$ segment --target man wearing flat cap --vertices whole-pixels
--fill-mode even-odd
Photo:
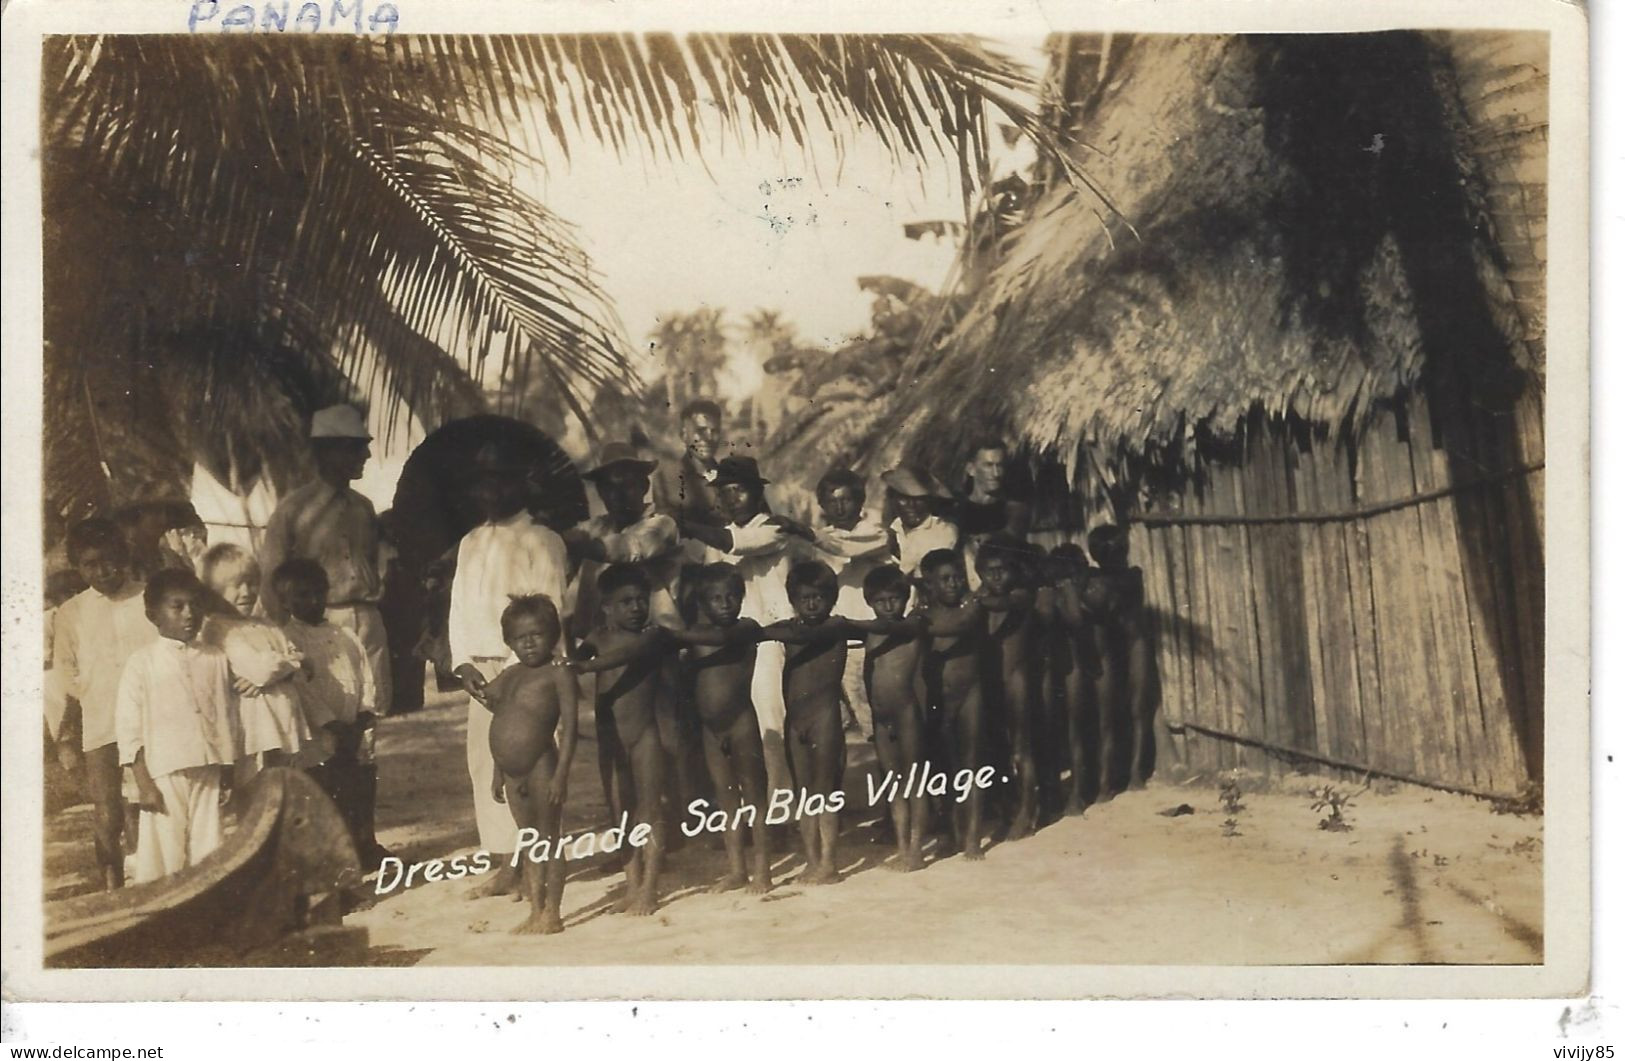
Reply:
[[[566,613],[567,552],[562,537],[533,517],[526,506],[531,468],[500,445],[491,442],[476,452],[469,469],[469,497],[482,522],[468,531],[459,542],[450,596],[447,637],[453,671],[470,695],[467,735],[467,757],[475,815],[481,848],[491,853],[498,869],[472,892],[476,896],[512,893],[519,879],[511,863],[516,830],[510,810],[493,795],[492,784],[497,772],[488,741],[493,714],[487,702],[486,685],[514,659],[502,633],[501,614],[512,598],[538,594],[548,597],[562,618]]]

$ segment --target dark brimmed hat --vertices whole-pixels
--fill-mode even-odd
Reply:
[[[716,477],[712,485],[716,488],[736,484],[764,485],[771,481],[761,477],[756,459],[748,457],[727,457],[718,462]]]
[[[941,499],[951,499],[953,495],[936,477],[923,470],[907,466],[899,466],[884,473],[881,477],[883,484],[889,489],[904,497],[927,497]]]
[[[642,459],[634,446],[624,442],[609,442],[600,450],[597,465],[583,474],[584,479],[595,480],[602,477],[615,468],[622,467],[633,469],[645,475],[652,474],[657,466],[656,462]]]

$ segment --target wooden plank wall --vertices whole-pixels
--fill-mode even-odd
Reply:
[[[1539,609],[1528,606],[1543,584],[1540,525],[1509,494],[1540,487],[1530,474],[1513,476],[1362,518],[1259,525],[1134,524],[1131,546],[1156,612],[1165,722],[1176,731],[1166,744],[1180,769],[1201,772],[1243,767],[1277,773],[1290,768],[1282,759],[1238,743],[1177,731],[1185,722],[1333,759],[1486,793],[1516,794],[1530,778],[1526,743],[1540,720]],[[1320,440],[1303,450],[1282,431],[1252,424],[1241,466],[1210,466],[1202,489],[1189,489],[1177,502],[1184,515],[1339,513],[1450,488],[1462,478],[1460,454],[1453,464],[1421,397],[1381,415],[1363,436],[1357,454]],[[1525,452],[1537,414],[1518,417]],[[1469,548],[1486,559],[1466,562]]]

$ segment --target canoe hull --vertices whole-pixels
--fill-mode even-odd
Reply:
[[[242,819],[220,848],[198,864],[158,881],[46,904],[45,966],[51,968],[231,966],[250,963],[254,952],[275,947],[292,934],[330,928],[340,921],[339,895],[360,883],[360,863],[337,808],[306,773],[297,769],[274,768],[263,771],[250,786]]]

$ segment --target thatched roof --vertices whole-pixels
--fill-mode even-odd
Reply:
[[[1033,451],[1060,457],[1078,478],[1109,479],[1127,462],[1155,452],[1163,462],[1193,460],[1203,440],[1228,438],[1255,409],[1339,431],[1358,431],[1374,404],[1420,382],[1431,361],[1481,359],[1490,373],[1540,372],[1542,230],[1492,212],[1490,191],[1508,208],[1520,184],[1544,180],[1544,115],[1543,36],[1448,35],[1395,34],[1309,37],[1140,37],[1074,44],[1096,54],[1062,84],[1079,161],[1111,198],[1119,219],[1094,197],[1063,186],[1042,198],[941,348],[940,358],[909,393],[875,464],[905,453],[951,467],[967,423],[998,429]]]

